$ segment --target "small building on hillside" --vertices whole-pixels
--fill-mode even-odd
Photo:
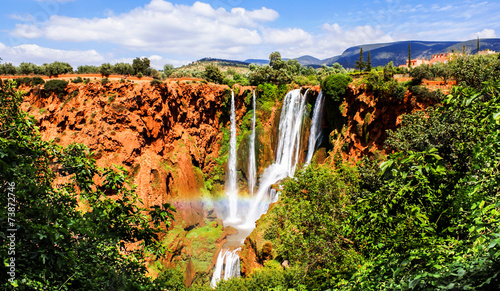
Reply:
[[[450,60],[452,56],[457,55],[456,53],[441,53],[439,54],[434,54],[431,59],[428,60],[424,59],[412,59],[411,62],[411,66],[414,67],[424,64],[433,65],[433,64],[438,62],[442,63],[446,63]],[[407,60],[405,65],[401,65],[398,67],[408,67],[408,60]]]
[[[491,50],[488,49],[478,52],[479,55],[486,55],[495,54],[496,52],[497,51],[493,51]]]

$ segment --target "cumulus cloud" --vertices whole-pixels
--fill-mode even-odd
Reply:
[[[312,42],[314,37],[302,29],[294,28],[289,28],[287,29],[263,29],[263,42],[268,44],[279,45],[296,45],[303,42]]]
[[[38,64],[49,63],[56,61],[68,62],[74,66],[86,64],[100,64],[105,62],[105,58],[101,54],[94,50],[78,51],[80,50],[64,50],[42,47],[35,44],[27,44],[11,47],[7,46],[0,42],[0,54],[4,62],[10,62],[17,66],[22,62],[30,62]]]
[[[311,49],[315,52],[315,56],[322,57],[329,57],[340,54],[347,48],[353,46],[363,44],[392,42],[394,39],[391,35],[386,33],[382,30],[369,25],[352,27],[347,29],[343,28],[337,23],[330,24],[326,22],[322,27],[324,32],[322,35],[317,37],[317,41],[314,48]]]
[[[471,37],[476,37],[478,36],[480,38],[497,38],[496,33],[494,29],[484,29],[481,31],[476,33]]]
[[[277,12],[271,9],[263,8],[251,11],[241,8],[234,8],[228,11],[223,8],[214,9],[210,4],[196,2],[191,6],[173,4],[163,0],[152,0],[149,4],[119,15],[114,15],[104,18],[78,18],[53,15],[46,21],[39,24],[18,24],[12,33],[16,36],[30,39],[43,38],[59,41],[83,42],[87,41],[110,42],[129,49],[138,50],[146,50],[176,54],[183,54],[187,51],[196,56],[223,55],[231,56],[242,52],[246,46],[261,44],[262,38],[257,28],[264,23],[275,20],[279,16]]]

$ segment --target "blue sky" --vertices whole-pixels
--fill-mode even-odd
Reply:
[[[23,61],[41,64],[57,60],[71,63],[75,67],[84,64],[99,65],[103,63],[130,62],[136,57],[149,57],[155,68],[161,68],[165,64],[182,65],[204,57],[210,57],[243,60],[250,58],[267,58],[271,52],[279,51],[284,59],[310,55],[322,59],[338,55],[350,46],[375,43],[410,40],[467,40],[477,38],[496,38],[500,33],[500,2],[468,0],[440,1],[409,1],[387,0],[365,1],[320,1],[206,0],[200,1],[132,0],[25,0],[9,1],[3,0],[0,12],[0,56],[3,62],[10,62],[16,65]]]

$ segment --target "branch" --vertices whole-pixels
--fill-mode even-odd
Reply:
[[[16,128],[17,127],[13,127],[11,128],[0,132],[0,134],[2,134],[8,132]]]

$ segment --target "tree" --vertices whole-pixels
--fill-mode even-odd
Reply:
[[[16,72],[16,67],[11,63],[3,63],[5,64],[0,64],[0,74],[7,75],[15,75],[17,71]]]
[[[408,68],[411,68],[411,59],[412,61],[411,56],[411,44],[409,41],[408,46]]]
[[[0,255],[2,259],[15,258],[16,277],[10,281],[2,280],[0,290],[13,290],[16,286],[21,290],[136,290],[159,290],[156,283],[146,276],[144,252],[162,253],[159,242],[161,230],[168,228],[174,209],[169,205],[155,206],[148,210],[142,207],[134,186],[129,183],[127,172],[121,167],[99,169],[88,148],[83,145],[75,144],[64,147],[57,145],[52,141],[43,141],[32,117],[21,110],[22,93],[13,89],[11,81],[0,88],[0,200],[3,205],[16,204],[13,208],[0,207],[0,221],[2,225],[13,224],[9,227],[16,230],[9,232],[0,232]],[[15,256],[9,248],[7,235],[15,234]],[[126,244],[142,242],[137,250],[126,249]],[[7,265],[1,264],[2,279],[10,271]],[[66,177],[66,182],[55,183],[55,177]],[[9,213],[15,213],[15,219],[7,220]],[[117,197],[113,200],[110,195]]]
[[[175,70],[174,66],[170,64],[165,64],[163,68],[163,74],[166,76],[164,77],[169,77]]]
[[[118,63],[114,65],[113,68],[114,73],[121,75],[130,75],[134,74],[134,69],[131,64],[127,63]]]
[[[365,71],[370,72],[372,68],[371,67],[371,54],[369,50],[367,53],[367,58]]]
[[[352,80],[350,76],[342,74],[334,74],[336,75],[331,75],[322,80],[321,85],[321,89],[323,93],[334,101],[339,102],[343,101],[345,92],[348,85]]]
[[[113,71],[113,67],[112,65],[108,63],[103,63],[99,68],[99,73],[104,77],[109,77],[109,75],[111,75]]]
[[[56,62],[54,62],[50,64],[44,64],[45,68],[45,74],[49,76],[57,76],[62,74],[71,73],[73,72],[73,69],[71,65],[67,63],[55,61]]]
[[[279,52],[274,52],[270,54],[269,59],[269,66],[275,70],[277,70],[281,69],[285,67],[285,63],[281,58],[281,56]]]
[[[19,73],[25,75],[33,74],[35,70],[34,71],[34,67],[35,65],[31,63],[27,63],[23,62],[19,65]]]
[[[479,36],[477,36],[477,53],[481,52],[480,51],[480,43]]]
[[[210,64],[205,67],[204,77],[207,81],[217,83],[215,84],[219,84],[223,82],[224,76],[218,67],[214,65]]]
[[[135,58],[133,61],[132,66],[134,70],[134,74],[136,75],[140,73],[142,73],[142,75],[147,75],[148,71],[148,70],[150,67],[150,61],[148,58],[144,58],[140,59],[141,58]]]
[[[355,69],[356,68],[360,71],[362,71],[365,66],[365,62],[363,60],[363,50],[361,46],[360,48],[359,59],[360,60],[356,61]]]
[[[394,75],[394,66],[392,61],[390,62],[384,66],[383,73],[385,83],[386,82],[392,80]]]

